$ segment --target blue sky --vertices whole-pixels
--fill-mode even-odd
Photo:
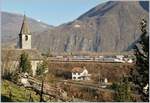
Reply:
[[[24,10],[26,14],[26,15],[37,20],[40,20],[51,25],[52,25],[56,26],[61,24],[64,23],[71,21],[75,19],[90,9],[101,3],[107,1],[105,0],[3,0],[2,3],[2,10],[5,11],[15,13],[24,14]]]

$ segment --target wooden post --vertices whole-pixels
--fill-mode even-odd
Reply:
[[[44,102],[43,97],[43,92],[44,82],[44,78],[42,78],[42,82],[40,95],[40,102]]]
[[[13,97],[12,93],[11,88],[9,88],[9,97],[11,101],[12,99],[12,95]]]
[[[31,91],[30,93],[29,102],[34,102],[33,97],[32,99]]]

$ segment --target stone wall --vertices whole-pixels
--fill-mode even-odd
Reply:
[[[36,75],[36,71],[38,64],[39,63],[43,61],[36,60],[35,61],[31,61],[32,68],[33,72],[33,76]]]
[[[19,66],[19,61],[10,61],[6,63],[2,62],[2,75],[4,74],[4,70],[5,72],[6,70],[10,72],[12,72],[16,70]],[[31,61],[31,62],[33,74],[33,76],[36,75],[36,71],[38,63],[43,62],[40,60],[35,60]]]

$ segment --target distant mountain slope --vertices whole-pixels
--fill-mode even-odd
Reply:
[[[144,18],[148,20],[148,12],[147,5],[148,7],[148,2],[142,1],[139,2],[135,1],[127,1],[129,2],[121,1],[111,1],[99,5],[93,8],[75,20],[69,23],[65,24],[62,25],[52,30],[48,30],[41,33],[45,36],[39,35],[37,39],[33,42],[33,46],[37,47],[40,51],[45,51],[45,49],[50,49],[51,52],[71,52],[82,51],[107,52],[120,51],[124,51],[132,48],[133,43],[138,39],[141,33],[139,29],[139,22],[140,22],[142,18]]]
[[[23,15],[16,14],[5,12],[1,12],[2,14],[1,13],[2,17],[2,42],[4,43],[15,42],[18,35],[20,31],[23,18]],[[33,19],[29,18],[28,19],[28,20],[30,27],[32,33],[36,34],[38,34],[33,32],[41,32],[47,29],[52,28],[52,26],[46,24],[41,22],[39,22]]]
[[[145,18],[148,22],[148,15],[149,9],[148,11],[149,2],[143,1],[138,2],[138,1],[111,1],[98,5],[85,13],[75,20],[71,22],[49,29],[35,33],[32,38],[32,47],[36,47],[38,49],[43,52],[48,52],[46,51],[50,50],[50,52],[71,52],[82,51],[103,52],[108,52],[123,51],[131,49],[133,45],[139,37],[141,33],[139,29],[139,24],[142,18]],[[4,26],[2,22],[2,26],[6,29],[11,30],[10,26]],[[31,22],[30,24],[31,26],[35,27]],[[34,29],[30,30],[34,32]],[[20,29],[20,26],[17,28]],[[4,32],[6,35],[5,31]]]

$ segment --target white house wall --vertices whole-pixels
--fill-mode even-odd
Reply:
[[[84,69],[82,73],[79,73],[75,72],[77,73],[72,73],[72,80],[82,80],[84,79],[81,77],[85,77],[85,80],[89,80],[91,79],[87,76],[91,75],[87,73],[89,72],[85,69]],[[80,79],[79,78],[80,76]]]
[[[79,73],[72,73],[72,80],[79,80],[81,80],[77,78],[81,77],[81,74]],[[74,78],[75,78],[76,79],[74,79]]]

